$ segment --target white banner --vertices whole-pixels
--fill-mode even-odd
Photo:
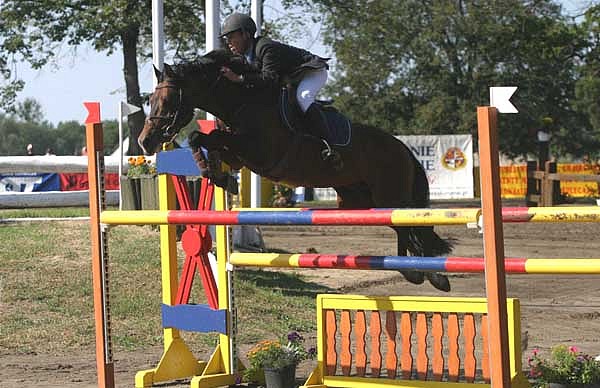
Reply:
[[[424,167],[428,177],[430,188],[430,199],[470,199],[474,197],[473,186],[473,144],[471,135],[431,135],[427,136],[396,136],[410,148]]]

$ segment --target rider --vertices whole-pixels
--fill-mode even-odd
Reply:
[[[327,148],[322,153],[322,158],[332,164],[334,168],[339,168],[341,163],[339,153],[331,148],[326,140],[328,129],[326,119],[315,99],[318,92],[325,84],[327,80],[328,70],[327,59],[319,57],[305,50],[291,46],[260,36],[254,37],[257,29],[255,22],[250,16],[239,13],[233,13],[226,18],[222,27],[220,37],[224,38],[229,48],[234,54],[243,55],[246,59],[258,71],[237,74],[227,67],[222,68],[224,76],[234,82],[243,83],[246,87],[264,88],[279,87],[289,80],[298,85],[296,95],[298,103],[310,125],[310,134],[317,137],[323,141]]]

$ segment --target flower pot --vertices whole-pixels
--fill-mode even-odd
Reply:
[[[140,188],[141,210],[158,210],[158,184],[156,176],[142,176],[139,178],[140,184]]]
[[[123,210],[141,210],[140,179],[127,177],[128,176],[121,176],[120,181],[120,186],[122,202],[122,206],[121,206]]]
[[[295,379],[296,365],[292,365],[279,369],[271,369],[265,368],[264,371],[265,378],[266,388],[291,388],[295,387]]]

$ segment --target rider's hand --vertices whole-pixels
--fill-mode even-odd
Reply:
[[[238,83],[243,81],[243,76],[237,74],[233,72],[230,68],[223,66],[221,69],[221,74],[228,79],[233,82],[238,82]]]

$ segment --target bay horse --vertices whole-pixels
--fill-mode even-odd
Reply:
[[[221,69],[224,65],[239,73],[247,66],[242,57],[220,49],[210,52],[194,61],[171,66],[165,64],[163,72],[155,70],[159,81],[150,99],[151,110],[137,141],[147,154],[160,151],[161,144],[172,141],[180,129],[193,120],[194,108],[200,108],[218,117],[233,130],[229,131],[216,130],[208,134],[194,132],[195,141],[210,151],[218,151],[224,161],[236,170],[245,166],[259,175],[294,186],[317,187],[333,187],[338,195],[338,207],[344,209],[394,208],[429,208],[429,186],[425,170],[408,147],[389,133],[373,127],[353,122],[350,144],[337,148],[343,163],[342,169],[334,168],[319,156],[324,145],[318,138],[288,129],[281,120],[278,101],[281,90],[269,89],[256,90],[230,81],[222,76]],[[407,256],[407,249],[414,256],[438,256],[448,254],[452,249],[451,243],[439,237],[432,226],[391,226],[397,236],[397,252],[399,256]],[[434,287],[444,291],[450,291],[450,283],[445,275],[431,272],[401,271],[405,278],[412,283],[421,284],[426,276]]]

